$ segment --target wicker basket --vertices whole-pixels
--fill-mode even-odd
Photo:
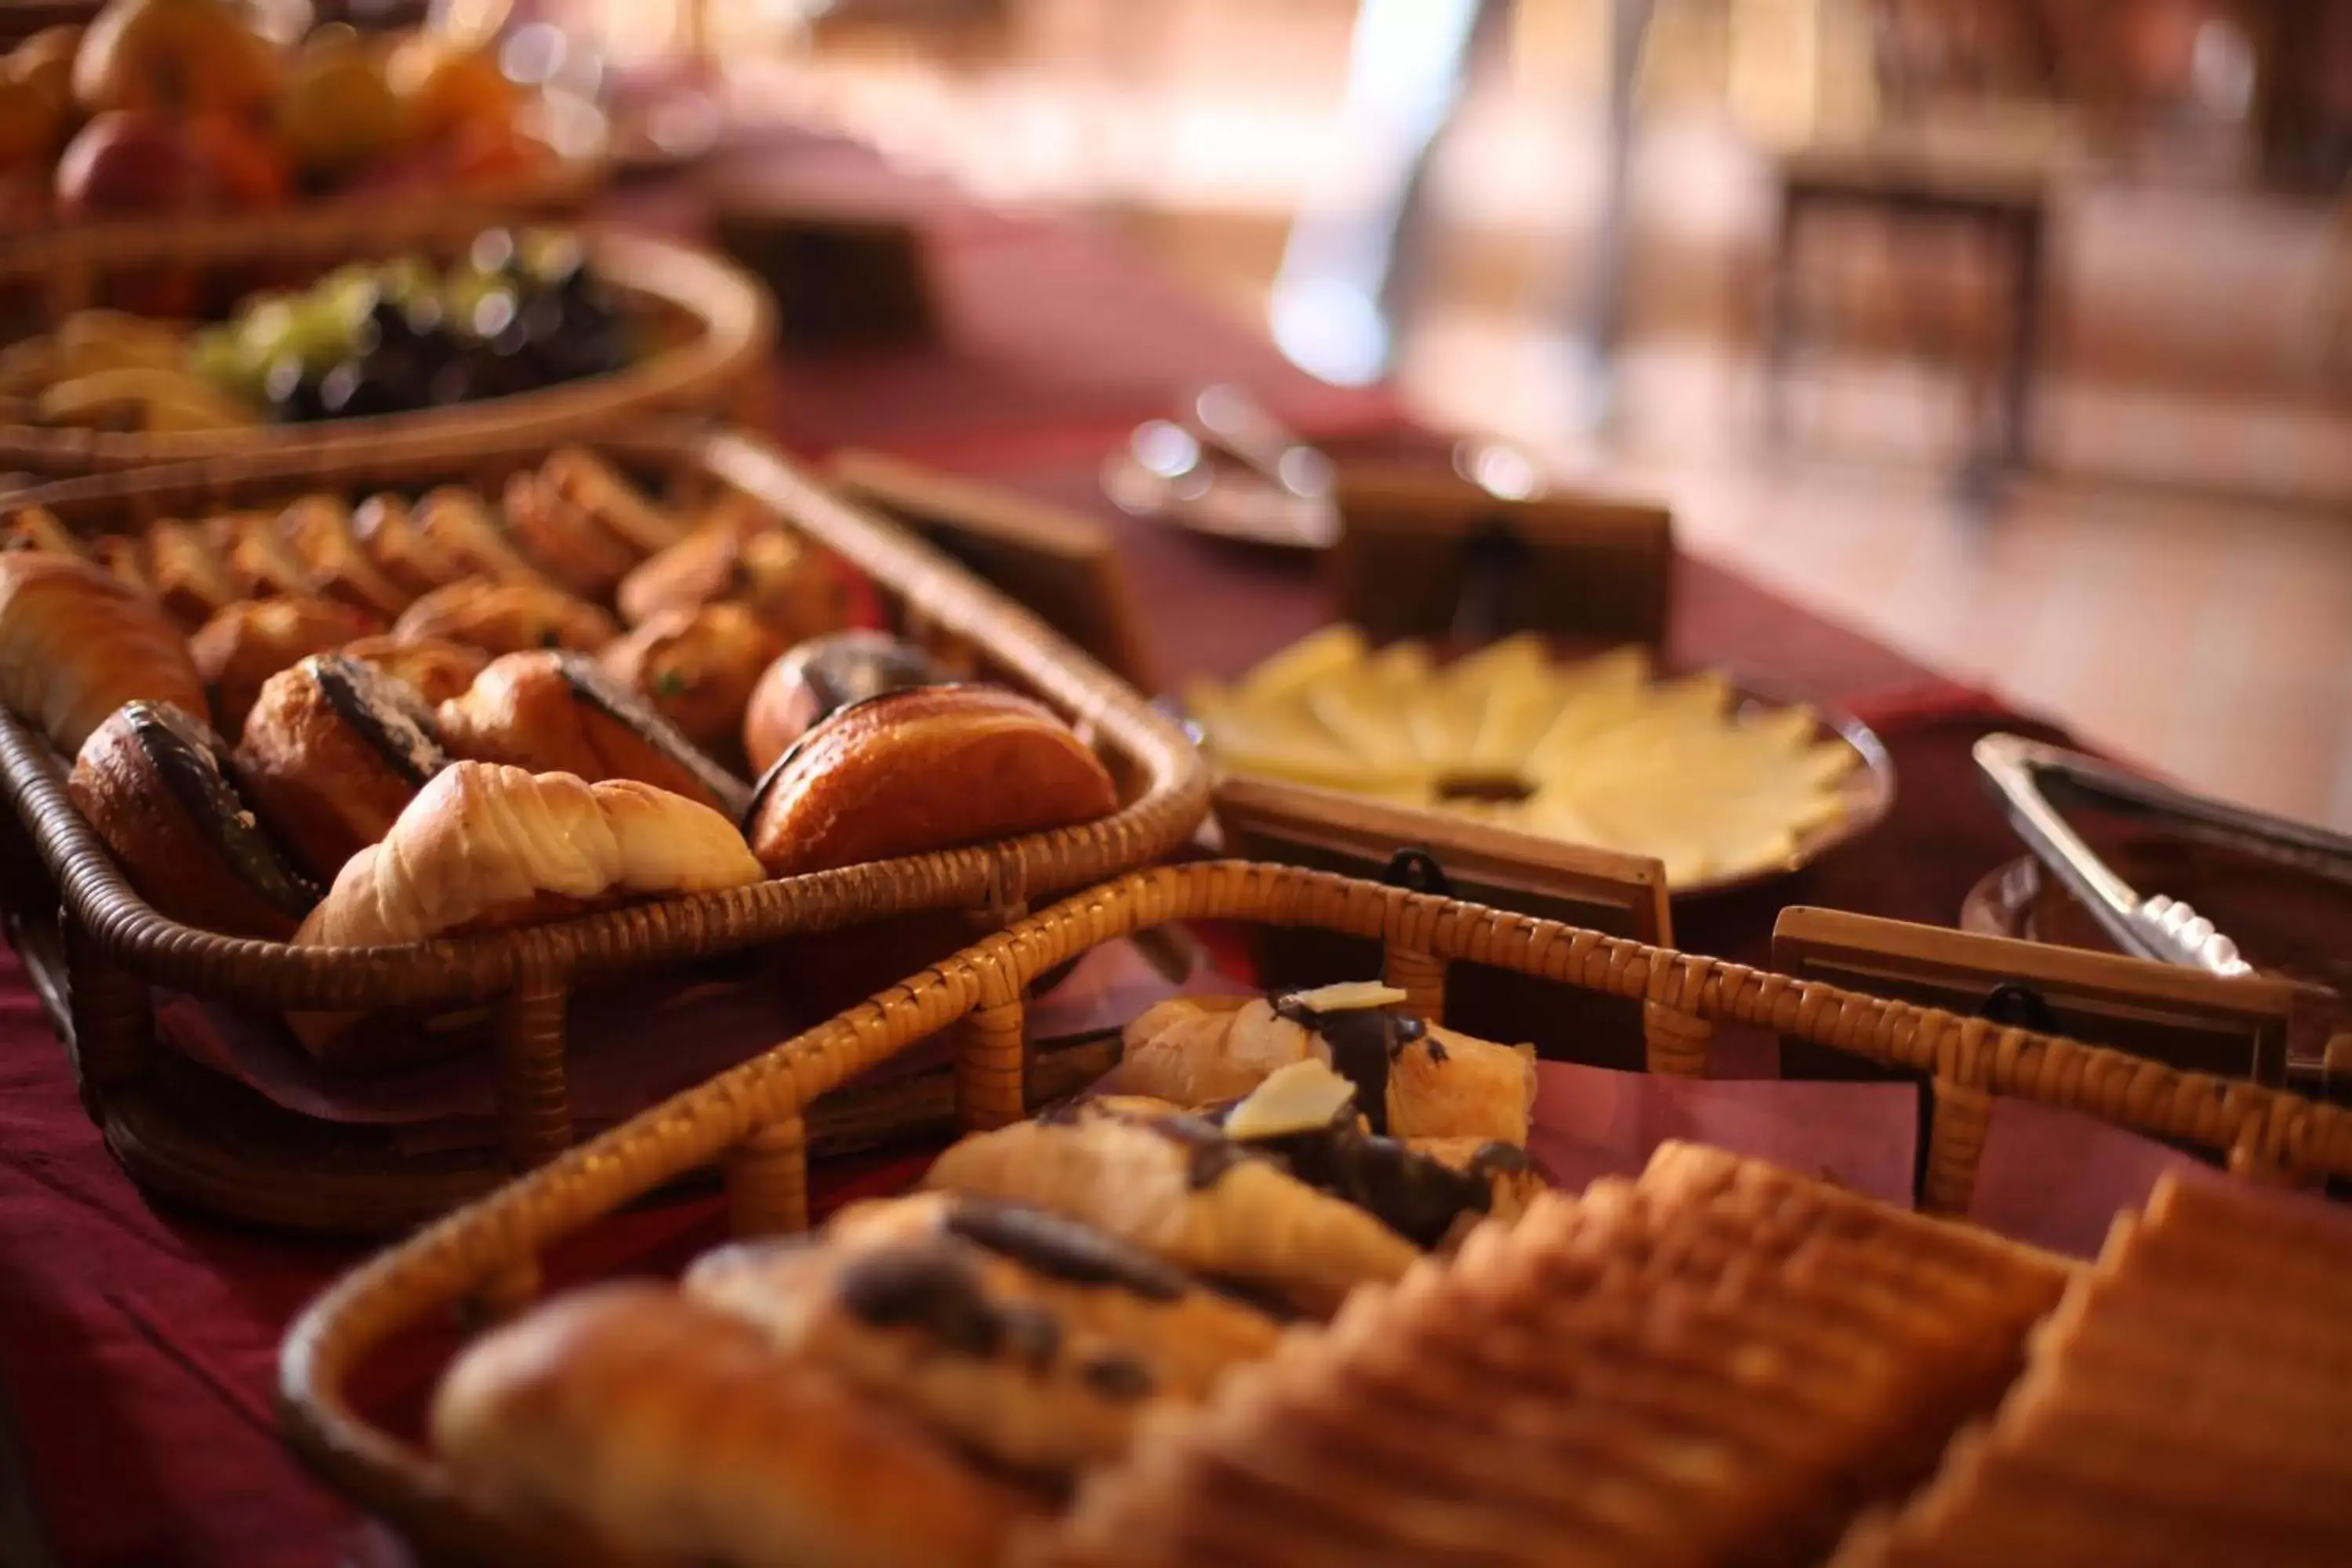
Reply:
[[[280,1398],[290,1442],[330,1484],[433,1552],[472,1563],[576,1561],[474,1507],[433,1458],[364,1420],[350,1399],[353,1375],[375,1349],[407,1331],[446,1326],[451,1311],[511,1311],[538,1292],[541,1258],[551,1247],[677,1176],[712,1165],[724,1170],[731,1226],[744,1235],[803,1228],[808,1218],[803,1112],[816,1097],[938,1031],[959,1030],[965,1126],[984,1129],[1022,1115],[1023,990],[1038,974],[1097,944],[1173,921],[1219,919],[1324,929],[1384,943],[1391,970],[1434,972],[1438,988],[1415,1002],[1435,1016],[1446,963],[1467,960],[1643,1003],[1651,1071],[1701,1074],[1716,1023],[1758,1026],[1935,1076],[1956,1090],[2027,1098],[2231,1154],[2242,1170],[2280,1179],[2352,1174],[2352,1113],[2255,1087],[2177,1072],[2117,1053],[1601,935],[1563,925],[1319,873],[1248,862],[1217,862],[1139,872],[1019,923],[700,1088],[680,1096],[446,1219],[341,1280],[298,1319],[282,1347]],[[1965,1204],[1982,1127],[1953,1126],[1948,1096],[1937,1096],[1930,1195]]]
[[[991,929],[1023,911],[1028,896],[1075,889],[1154,859],[1186,839],[1206,810],[1207,777],[1195,752],[1169,721],[1044,626],[908,535],[828,496],[761,443],[739,436],[678,432],[604,443],[601,449],[630,466],[743,490],[864,572],[918,633],[968,647],[990,673],[1033,692],[1076,724],[1120,781],[1123,808],[1102,821],[1005,842],[643,904],[553,924],[386,949],[305,948],[210,934],[167,920],[140,900],[65,793],[65,763],[32,728],[0,714],[0,767],[17,830],[0,837],[0,869],[19,945],[79,1067],[86,1100],[134,1177],[181,1198],[268,1224],[374,1235],[405,1228],[571,1144],[562,1020],[573,982],[733,952],[795,934],[838,929],[911,911],[969,910]],[[362,1158],[317,1136],[224,1117],[160,1069],[179,1065],[154,1043],[152,984],[266,1009],[496,1008],[504,1160]],[[210,500],[282,499],[300,489],[490,478],[543,455],[537,447],[452,457],[425,468],[395,459],[333,465],[252,458],[79,480],[34,492],[66,521],[85,530],[193,510]]]
[[[130,433],[0,425],[0,469],[57,476],[249,453],[297,455],[321,462],[363,459],[430,460],[458,445],[485,447],[574,438],[620,427],[657,410],[710,410],[729,404],[764,359],[773,339],[773,310],[759,283],[728,262],[677,242],[613,229],[583,229],[592,268],[653,313],[675,321],[679,341],[614,374],[574,380],[531,393],[390,416],[206,432]],[[0,297],[31,291],[56,318],[91,302],[107,277],[156,268],[315,265],[320,272],[345,261],[413,254],[455,257],[497,213],[460,202],[421,216],[341,210],[55,230],[0,247]]]

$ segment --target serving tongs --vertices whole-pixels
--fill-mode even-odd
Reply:
[[[2002,732],[1980,738],[1974,748],[1975,761],[2000,797],[2013,826],[2039,859],[2128,953],[2229,977],[2253,973],[2234,942],[2183,901],[2161,893],[2141,895],[2094,852],[2060,813],[2060,805],[2085,805],[2122,817],[2159,826],[2168,833],[2352,885],[2352,837],[2196,795],[2125,771],[2092,757]]]

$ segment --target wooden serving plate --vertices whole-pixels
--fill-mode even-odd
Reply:
[[[664,412],[723,410],[763,360],[774,338],[772,307],[754,279],[717,256],[677,242],[611,228],[582,228],[590,267],[638,308],[662,345],[619,372],[504,397],[381,416],[199,432],[131,433],[0,424],[0,469],[58,477],[172,462],[269,454],[317,463],[432,461],[453,453],[583,438]],[[206,218],[114,228],[53,230],[0,249],[0,299],[31,295],[48,321],[100,300],[108,279],[190,268],[246,275],[252,268],[280,276],[292,264],[318,276],[346,261],[418,254],[440,259],[461,254],[480,229],[499,220],[480,209],[463,205],[422,216],[341,211]]]

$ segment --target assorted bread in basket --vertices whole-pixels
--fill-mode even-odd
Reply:
[[[569,1141],[562,1000],[579,984],[742,952],[798,935],[892,920],[890,967],[924,944],[943,954],[1033,894],[1076,887],[1173,848],[1205,809],[1205,778],[1179,731],[1041,626],[904,533],[835,502],[765,448],[736,435],[671,433],[580,448],[467,452],[323,470],[285,458],[73,481],[29,492],[10,510],[0,582],[0,739],[24,833],[55,890],[24,889],[15,908],[65,907],[64,941],[40,949],[76,966],[68,1027],[95,1099],[121,1111],[170,1100],[151,1072],[150,984],[268,1020],[330,1073],[375,1072],[483,1040],[497,1047],[509,1162],[541,1160]],[[195,1181],[246,1163],[228,1204],[275,1219],[290,1203],[284,1171],[256,1158],[268,1137],[214,1122],[215,1146],[173,1163]],[[353,1202],[359,1229],[412,1222],[448,1202],[438,1176],[385,1207]],[[488,1031],[445,1026],[489,1002]],[[413,1017],[407,1035],[357,1023]]]

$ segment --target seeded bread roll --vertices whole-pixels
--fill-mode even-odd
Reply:
[[[592,652],[612,640],[617,629],[606,613],[545,583],[515,581],[496,582],[469,577],[422,595],[394,622],[394,634],[405,640],[434,638],[467,644],[494,655],[545,648],[570,648]]]
[[[641,696],[698,747],[716,754],[732,748],[755,685],[781,648],[776,635],[741,605],[721,603],[693,610],[669,610],[651,618],[602,650],[598,659],[608,672]]]
[[[626,778],[643,781],[739,819],[748,795],[745,786],[700,753],[660,715],[583,655],[545,650],[506,655],[489,664],[464,695],[443,703],[437,711],[438,731],[455,754],[549,773],[568,772],[590,780]]]

